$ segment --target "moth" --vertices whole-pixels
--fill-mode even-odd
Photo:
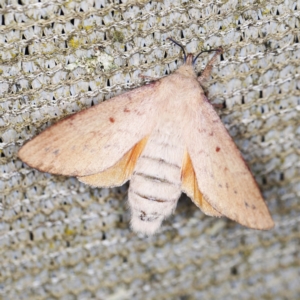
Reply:
[[[174,212],[179,198],[182,192],[186,193],[206,215],[218,217],[225,216],[247,227],[264,230],[272,228],[274,224],[256,182],[237,148],[205,94],[201,86],[209,76],[213,65],[223,48],[218,48],[200,76],[195,75],[194,65],[201,52],[195,57],[191,54],[186,55],[183,45],[170,38],[170,40],[182,48],[185,63],[172,74],[120,95],[61,120],[24,145],[18,153],[21,160],[31,167],[44,172],[69,176],[75,176],[82,182],[95,187],[111,187],[120,186],[129,180],[128,202],[131,212],[131,226],[134,231],[150,235],[158,231],[163,220]]]

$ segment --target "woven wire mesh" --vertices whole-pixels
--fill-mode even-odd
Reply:
[[[300,145],[299,19],[300,1],[142,1],[110,1],[106,0],[74,1],[1,1],[0,6],[0,104],[1,148],[0,195],[1,199],[0,240],[0,298],[5,299],[270,299],[300,299],[299,279],[300,273],[299,245]],[[153,237],[145,237],[132,233],[129,227],[129,214],[126,202],[127,186],[110,189],[89,188],[75,179],[41,173],[23,164],[16,156],[21,145],[57,120],[142,84],[139,74],[155,77],[165,76],[176,69],[182,62],[182,51],[166,39],[170,36],[186,45],[189,53],[221,46],[226,50],[215,66],[206,90],[213,103],[224,103],[227,108],[217,111],[248,163],[262,191],[276,224],[273,230],[262,232],[245,228],[227,219],[218,219],[205,216],[187,197],[182,196],[174,215],[164,222],[161,232]],[[206,54],[200,57],[196,66],[197,73],[204,68],[210,56]]]

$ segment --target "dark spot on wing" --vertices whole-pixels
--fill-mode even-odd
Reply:
[[[129,109],[125,107],[123,111],[126,112],[130,112],[130,110]]]
[[[234,192],[235,194],[239,194],[238,193],[235,189]]]
[[[227,182],[226,184],[226,188],[228,189],[229,188],[229,184]]]
[[[256,208],[256,206],[254,205],[252,205],[252,209],[255,210]]]
[[[135,109],[134,112],[138,115],[140,116],[144,114],[143,113],[137,109]]]
[[[110,117],[109,120],[112,124],[113,123],[115,122],[115,119],[112,117]]]
[[[213,136],[214,134],[215,133],[211,132],[210,131],[209,136]]]
[[[216,147],[216,152],[218,152],[222,149],[220,147]]]
[[[244,200],[245,207],[248,207],[246,208],[250,207],[248,203],[245,201]]]
[[[221,188],[224,187],[220,184],[217,185]]]
[[[54,151],[53,152],[54,155],[58,155],[59,151],[59,149],[58,149]]]

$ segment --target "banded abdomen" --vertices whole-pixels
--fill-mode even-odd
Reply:
[[[157,126],[150,136],[145,148],[139,158],[136,165],[131,179],[128,199],[131,210],[131,225],[134,231],[142,232],[150,235],[158,230],[163,220],[168,216],[173,213],[176,207],[178,199],[181,194],[181,172],[184,150],[182,143],[180,143],[180,136],[179,132],[175,130],[174,125],[166,126],[169,124],[164,124],[164,127]]]

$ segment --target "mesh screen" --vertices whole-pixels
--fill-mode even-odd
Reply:
[[[0,0],[0,91],[1,161],[0,182],[1,211],[0,220],[0,298],[5,299],[238,299],[300,299],[299,277],[300,269],[299,246],[300,144],[299,19],[300,1],[188,1],[180,0],[146,1],[106,0],[68,1]],[[182,65],[182,50],[165,39],[170,36],[186,45],[189,53],[222,45],[225,51],[216,65],[206,88],[209,98],[215,103],[225,103],[227,108],[217,111],[249,165],[262,191],[276,224],[274,230],[262,232],[245,228],[227,219],[218,219],[205,216],[187,197],[182,196],[174,215],[164,222],[161,232],[153,237],[145,237],[132,233],[129,227],[129,212],[126,202],[127,186],[111,189],[95,189],[79,183],[76,179],[42,173],[28,167],[17,158],[17,152],[21,145],[57,120],[142,84],[139,74],[162,78]],[[203,54],[198,60],[196,67],[197,73],[203,69],[211,55]]]

